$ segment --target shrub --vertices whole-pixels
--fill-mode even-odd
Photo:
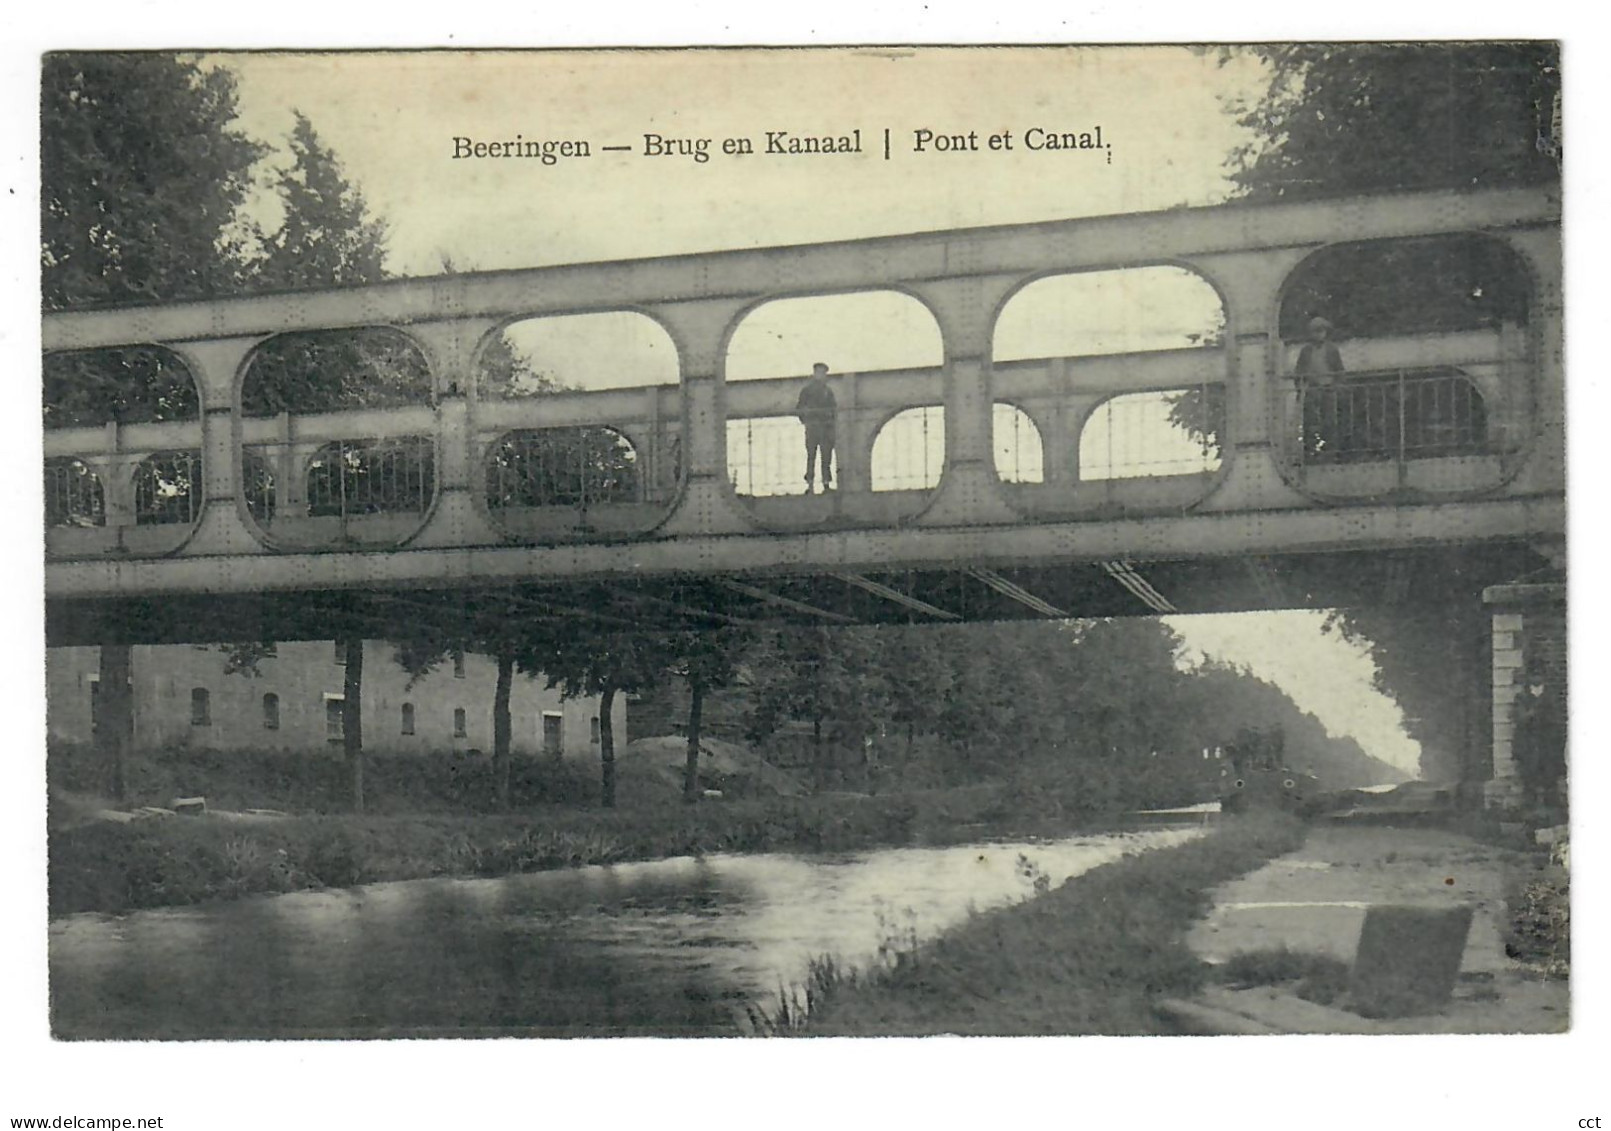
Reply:
[[[1564,871],[1550,869],[1546,873],[1513,885],[1507,897],[1510,925],[1505,951],[1509,957],[1535,966],[1549,977],[1566,978],[1570,969],[1570,904],[1568,879]]]

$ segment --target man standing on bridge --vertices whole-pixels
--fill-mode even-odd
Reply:
[[[1354,412],[1351,390],[1336,387],[1344,366],[1339,348],[1330,338],[1334,327],[1328,319],[1316,315],[1307,324],[1308,340],[1299,352],[1294,369],[1302,406],[1305,451],[1307,455],[1330,458],[1347,457],[1353,448]]]
[[[824,491],[832,489],[837,401],[827,379],[828,366],[819,362],[814,365],[812,375],[800,391],[795,411],[804,426],[805,434],[806,460],[805,478],[808,494],[814,493],[815,479],[815,467],[819,458]]]

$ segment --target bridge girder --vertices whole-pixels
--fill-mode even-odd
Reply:
[[[437,278],[210,302],[52,313],[43,320],[47,351],[152,344],[177,352],[199,384],[199,420],[49,431],[45,455],[102,477],[108,493],[103,525],[48,531],[46,589],[52,625],[105,622],[94,606],[124,609],[233,607],[244,622],[254,601],[300,633],[287,602],[339,593],[338,607],[360,608],[371,594],[546,592],[553,603],[529,615],[585,615],[657,624],[803,618],[807,621],[1195,611],[1192,577],[1250,578],[1224,563],[1309,561],[1387,554],[1417,563],[1447,553],[1516,561],[1510,547],[1564,538],[1564,387],[1560,353],[1559,198],[1544,190],[1522,189],[1198,209]],[[1285,280],[1310,253],[1340,241],[1411,239],[1469,232],[1508,244],[1533,277],[1530,324],[1513,332],[1363,343],[1402,372],[1464,363],[1491,397],[1491,446],[1452,456],[1310,466],[1301,448],[1302,416],[1276,319]],[[724,428],[734,413],[789,415],[797,381],[727,383],[723,349],[738,319],[772,298],[890,288],[915,297],[935,316],[945,359],[937,370],[846,375],[853,488],[822,496],[740,499],[728,475]],[[1005,302],[1044,276],[1157,263],[1181,265],[1207,278],[1225,303],[1225,340],[1209,348],[1098,358],[993,363],[992,332]],[[510,317],[634,309],[664,325],[679,354],[680,385],[557,395],[526,404],[480,402],[472,380],[479,350]],[[277,333],[388,325],[421,344],[436,389],[432,404],[251,419],[242,412],[240,382],[252,350]],[[484,497],[489,453],[512,429],[614,427],[640,444],[653,481],[635,508],[580,507],[580,516],[529,515],[514,527]],[[248,453],[267,452],[293,481],[312,451],[357,436],[420,439],[432,453],[433,495],[418,515],[293,516],[253,517],[244,486]],[[1086,479],[1080,465],[1080,429],[1102,403],[1131,393],[1215,385],[1228,400],[1217,467],[1194,475]],[[865,465],[879,419],[918,403],[944,407],[944,466],[935,485],[911,492],[865,490]],[[129,495],[140,462],[159,452],[194,453],[200,500],[190,525],[137,522]],[[1044,483],[1007,483],[993,464],[992,410],[1001,402],[1023,407],[1046,448]],[[1390,594],[1415,588],[1401,573],[1386,580]],[[1265,606],[1291,589],[1263,583]]]

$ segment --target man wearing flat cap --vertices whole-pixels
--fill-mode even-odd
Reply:
[[[812,375],[801,389],[797,402],[796,413],[804,426],[806,454],[805,480],[808,494],[814,492],[815,468],[819,463],[824,490],[832,490],[837,405],[835,396],[829,383],[827,365],[819,362],[814,365]]]

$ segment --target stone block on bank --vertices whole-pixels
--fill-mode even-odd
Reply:
[[[1355,1011],[1367,1017],[1405,1017],[1434,1012],[1449,1004],[1460,970],[1475,909],[1466,904],[1454,907],[1431,907],[1380,905],[1370,907],[1364,918],[1350,984],[1350,994]]]

